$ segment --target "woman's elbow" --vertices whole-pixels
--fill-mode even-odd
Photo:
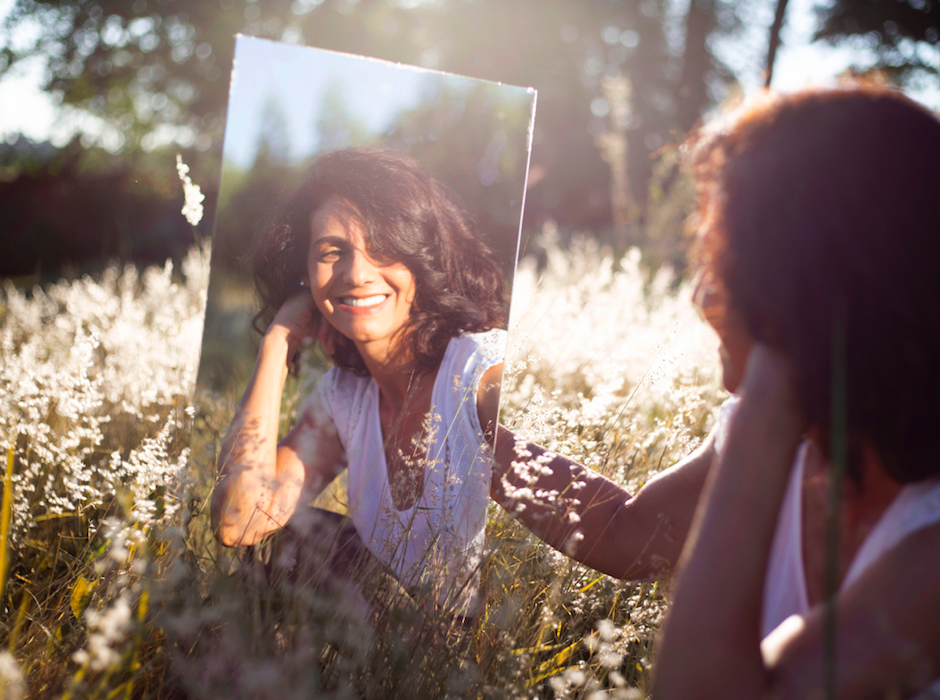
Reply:
[[[210,512],[211,529],[216,540],[221,544],[227,547],[231,547],[238,546],[239,542],[235,529],[228,524],[222,514],[221,509],[217,508],[215,502],[213,502]]]
[[[221,544],[227,547],[236,547],[247,546],[255,544],[263,538],[263,534],[256,529],[246,526],[241,523],[231,523],[223,520],[219,522],[213,522],[213,533],[217,541]]]
[[[241,545],[242,543],[233,529],[221,526],[213,527],[213,531],[216,541],[227,547],[236,547]]]
[[[682,539],[677,536],[666,514],[651,515],[636,512],[635,496],[620,503],[610,519],[610,525],[607,532],[610,545],[605,558],[605,573],[624,581],[637,582],[660,580],[671,576],[682,547]]]
[[[211,528],[216,540],[226,547],[246,546],[254,543],[249,536],[251,534],[248,528],[238,516],[238,509],[224,493],[217,490],[213,495],[210,507],[210,516]]]

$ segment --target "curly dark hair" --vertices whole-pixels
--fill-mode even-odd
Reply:
[[[691,150],[698,186],[702,232],[701,261],[723,286],[727,306],[742,316],[753,339],[783,350],[795,366],[798,400],[807,422],[821,429],[828,453],[833,362],[844,362],[847,384],[847,425],[850,475],[860,444],[873,445],[893,479],[907,483],[940,473],[934,445],[935,413],[940,394],[940,272],[940,122],[934,114],[891,89],[875,85],[853,84],[834,89],[806,91],[787,96],[769,94],[735,113],[728,122],[699,135]],[[844,340],[845,358],[833,358],[834,329],[838,324]]]
[[[311,234],[311,215],[332,198],[340,198],[353,205],[366,230],[368,253],[376,260],[402,262],[415,278],[416,292],[403,342],[417,364],[430,369],[437,367],[451,338],[465,332],[476,332],[506,325],[506,314],[502,278],[497,264],[456,194],[429,174],[413,158],[396,151],[377,148],[349,148],[321,154],[313,161],[302,184],[278,208],[271,225],[256,239],[252,256],[255,283],[262,305],[254,327],[263,333],[283,303],[302,289]],[[369,373],[354,343],[340,336],[333,359],[338,366],[364,375]]]

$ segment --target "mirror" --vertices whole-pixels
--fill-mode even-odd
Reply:
[[[270,585],[272,569],[311,548],[298,542],[325,520],[342,523],[333,544],[352,532],[391,577],[389,587],[430,603],[448,625],[462,625],[476,613],[489,483],[480,481],[487,448],[477,421],[477,389],[485,380],[495,417],[500,377],[483,374],[501,363],[519,238],[536,91],[339,53],[238,37],[231,85],[197,397],[192,456],[207,493],[211,491],[220,534],[238,507],[229,484],[253,468],[250,443],[274,444],[259,426],[265,418],[238,404],[257,362],[261,334],[284,304],[309,304],[324,343],[308,338],[282,393],[278,435],[290,449],[300,473],[308,475],[295,510],[268,512],[255,502],[251,517],[234,516],[226,544],[256,544],[248,550],[216,548],[207,517],[196,536],[223,559],[240,551],[232,570],[244,572],[254,556]],[[304,446],[304,435],[323,434],[303,427],[320,420],[333,431],[314,449]],[[312,472],[323,483],[340,474],[311,504],[304,500]],[[407,358],[411,368],[404,382],[388,378],[387,368],[401,373],[396,358]],[[277,476],[256,487],[278,494],[288,477]],[[326,444],[338,446],[343,456],[326,465]],[[213,486],[220,464],[224,478]]]

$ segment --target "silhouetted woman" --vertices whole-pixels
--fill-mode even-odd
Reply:
[[[940,213],[940,121],[927,110],[887,88],[856,86],[761,97],[705,132],[694,147],[700,200],[699,221],[705,271],[699,294],[722,341],[725,378],[741,400],[725,411],[716,447],[718,458],[682,566],[656,665],[657,698],[810,698],[832,691],[839,698],[910,697],[940,677],[940,462],[936,457],[935,419],[940,392]],[[834,591],[835,635],[827,641],[826,590]],[[835,520],[826,521],[834,502]]]

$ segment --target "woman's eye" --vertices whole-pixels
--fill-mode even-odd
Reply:
[[[341,251],[338,249],[328,249],[320,252],[319,259],[322,262],[334,262],[338,260],[341,255]]]

